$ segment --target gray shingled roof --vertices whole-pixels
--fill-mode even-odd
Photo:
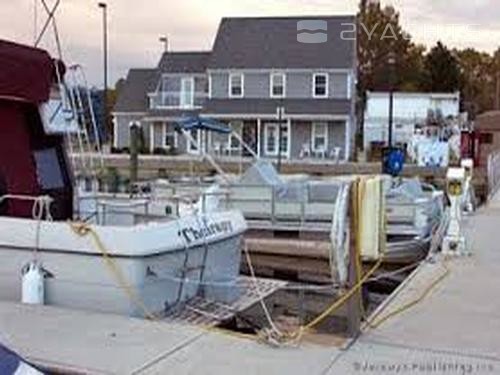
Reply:
[[[355,40],[341,40],[341,31],[350,30],[348,26],[342,24],[356,22],[354,16],[340,16],[326,17],[319,16],[315,17],[289,17],[267,18],[223,18],[220,24],[208,68],[213,69],[243,68],[252,69],[289,68],[293,69],[324,68],[352,68],[355,63]],[[327,22],[328,41],[320,44],[306,44],[297,42],[297,22],[301,20],[322,20]]]
[[[164,52],[159,63],[159,68],[162,72],[175,73],[203,73],[206,71],[207,65],[211,52]]]
[[[328,99],[293,99],[273,100],[262,98],[264,99],[211,99],[206,102],[203,112],[207,114],[277,114],[277,106],[284,106],[287,114],[337,115],[343,115],[350,112],[352,104],[350,100]]]
[[[147,110],[148,106],[148,98],[147,93],[154,90],[154,89],[159,77],[158,69],[130,69],[123,88],[119,95],[116,103],[114,109],[115,112],[142,112]]]

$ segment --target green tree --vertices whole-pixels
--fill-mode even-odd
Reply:
[[[440,42],[438,42],[436,46],[431,49],[425,58],[424,65],[424,77],[423,86],[425,90],[433,92],[453,92],[459,90],[461,81],[460,65],[456,58],[447,47]]]
[[[391,6],[382,7],[378,1],[361,0],[359,6],[359,12],[357,16],[358,24],[357,46],[358,64],[358,84],[357,88],[358,98],[357,113],[359,134],[362,135],[363,122],[367,91],[387,91],[392,87],[397,90],[414,91],[419,90],[421,86],[424,62],[423,57],[426,48],[421,45],[416,45],[411,41],[411,37],[400,25],[399,13]],[[389,66],[388,61],[391,54],[395,56],[395,66]]]
[[[413,43],[409,34],[403,30],[400,24],[399,13],[391,6],[381,7],[379,2],[361,0],[358,17],[358,67],[359,91],[361,95],[368,90],[373,91],[388,90],[392,72],[388,64],[389,56],[392,52],[396,57],[394,72],[394,84],[396,89],[402,86],[417,89],[420,81],[423,64],[422,57],[425,47]]]

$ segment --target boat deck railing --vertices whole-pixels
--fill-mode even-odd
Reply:
[[[153,197],[168,200],[181,196],[190,197],[192,202],[201,202],[201,211],[206,212],[207,203],[213,196],[217,196],[220,200],[219,208],[241,210],[250,226],[267,227],[306,227],[310,224],[316,224],[327,229],[332,220],[335,207],[335,197],[316,197],[312,194],[308,185],[304,185],[302,193],[292,197],[283,195],[281,186],[250,184],[227,184],[217,193],[206,191],[208,184],[177,183],[179,184],[166,184],[158,189],[153,189]],[[404,233],[408,235],[415,234],[420,234],[421,230],[429,225],[428,221],[431,214],[431,208],[435,201],[439,199],[439,195],[428,194],[425,198],[407,199],[387,199],[388,234]]]

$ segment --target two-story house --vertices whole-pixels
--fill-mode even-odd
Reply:
[[[187,116],[199,115],[208,96],[208,77],[206,73],[206,65],[211,52],[164,52],[157,68],[151,69],[130,69],[125,84],[114,108],[114,129],[113,146],[118,149],[129,148],[130,138],[130,126],[136,124],[141,126],[144,142],[144,147],[151,152],[162,150],[182,153],[189,151],[195,152],[175,130],[173,122]]]
[[[343,159],[350,158],[354,138],[355,120],[356,41],[346,32],[355,20],[352,16],[328,17],[226,18],[221,21],[212,51],[205,53],[186,53],[168,52],[164,54],[158,68],[150,70],[131,70],[115,109],[115,148],[128,147],[128,127],[135,120],[141,123],[151,152],[158,148],[173,149],[180,153],[195,153],[202,149],[228,156],[238,151],[238,144],[233,137],[213,134],[192,133],[198,144],[187,146],[173,130],[172,121],[195,113],[217,119],[230,125],[258,155],[265,158],[277,158],[280,137],[283,158],[296,159],[307,157],[327,158],[335,154]],[[320,43],[305,43],[301,36],[300,22],[320,20],[323,26],[321,32],[327,35]],[[311,30],[312,35],[319,30]]]

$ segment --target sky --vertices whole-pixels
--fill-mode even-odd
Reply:
[[[158,37],[168,34],[170,50],[210,50],[220,19],[231,16],[282,16],[356,14],[359,0],[141,0],[108,0],[109,52],[109,81],[111,86],[132,67],[155,67],[164,48]],[[382,4],[394,5],[400,13],[402,25],[413,37],[414,41],[430,46],[441,40],[450,47],[471,47],[489,52],[495,51],[500,44],[500,8],[497,0],[382,0]],[[61,42],[64,62],[72,64],[78,63],[85,67],[90,84],[102,87],[102,13],[97,0],[62,0],[56,16]],[[33,45],[35,28],[40,29],[46,17],[40,0],[0,0],[0,38]],[[50,29],[44,36],[41,46],[55,53],[54,33]],[[50,8],[56,0],[46,0]]]

